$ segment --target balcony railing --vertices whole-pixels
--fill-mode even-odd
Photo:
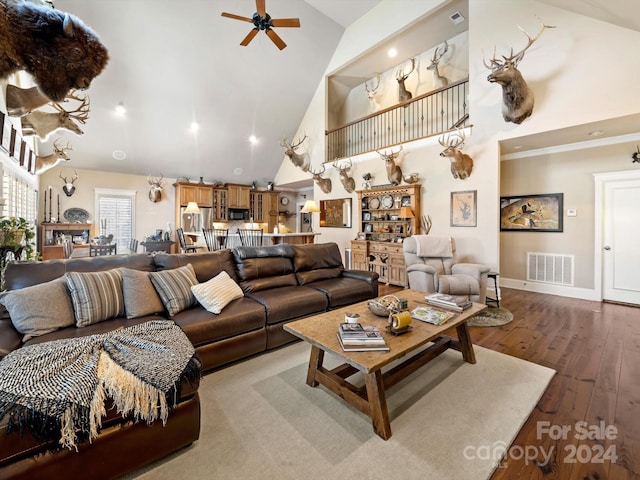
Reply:
[[[454,128],[466,126],[468,121],[467,100],[469,82],[467,78],[377,112],[360,119],[326,132],[326,161],[349,157],[436,135]]]

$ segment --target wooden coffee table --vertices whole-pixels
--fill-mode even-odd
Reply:
[[[472,307],[457,315],[441,327],[414,320],[410,332],[397,336],[386,331],[387,319],[370,313],[366,301],[285,324],[284,330],[310,343],[311,351],[306,382],[312,388],[320,384],[371,418],[374,430],[379,436],[386,440],[391,437],[390,420],[384,391],[450,348],[460,351],[464,360],[473,364],[476,360],[468,330],[467,321],[487,306],[475,303]],[[360,314],[360,322],[364,324],[377,325],[391,351],[347,352],[342,350],[337,337],[338,325],[343,322],[346,312]],[[396,295],[408,300],[410,310],[425,303],[424,293],[406,289]],[[324,352],[331,352],[343,360],[343,364],[330,370],[323,367]],[[365,377],[365,385],[359,388],[346,379],[358,372],[362,372]],[[383,367],[404,356],[409,356],[403,362],[384,372]],[[457,339],[443,334],[453,328],[457,331]],[[419,349],[429,342],[433,343],[425,349]]]

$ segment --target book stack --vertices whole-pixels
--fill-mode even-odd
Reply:
[[[359,323],[341,323],[339,326],[338,337],[340,344],[344,351],[388,351],[389,349],[381,333],[377,327],[369,325],[364,326]]]
[[[453,295],[439,293],[436,293],[425,296],[427,303],[434,306],[441,307],[459,312],[461,312],[472,306],[473,303],[469,300],[463,297],[457,297]]]

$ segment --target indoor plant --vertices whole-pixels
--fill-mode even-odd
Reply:
[[[23,248],[22,253],[25,260],[32,260],[35,256],[35,251],[33,241],[35,237],[35,231],[33,226],[23,217],[3,217],[0,217],[0,246],[5,247],[9,247],[14,249]]]

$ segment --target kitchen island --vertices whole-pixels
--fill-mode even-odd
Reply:
[[[320,233],[312,232],[304,232],[300,233],[263,233],[263,245],[273,245],[285,243],[298,245],[301,244],[315,243],[315,237],[320,235]],[[188,236],[198,246],[206,248],[202,232],[185,232],[185,236]],[[233,248],[241,245],[239,235],[230,231],[227,237],[226,246],[228,248]]]

